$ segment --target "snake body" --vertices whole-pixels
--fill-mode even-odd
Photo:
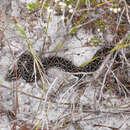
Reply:
[[[104,59],[108,53],[112,48],[113,47],[104,47],[100,49],[99,49],[93,57],[94,58],[98,56],[98,58],[93,61],[89,63],[85,66],[83,67],[79,67],[75,66],[72,62],[64,58],[56,56],[51,56],[41,59],[42,63],[42,66],[39,63],[42,71],[42,68],[43,67],[45,71],[50,68],[52,67],[56,67],[61,69],[65,71],[66,72],[74,73],[81,72],[93,72],[97,70],[100,66],[102,63]],[[39,71],[37,67],[34,67],[34,59],[31,53],[30,52],[26,52],[22,54],[21,54],[17,62],[17,66],[14,68],[8,71],[8,72],[5,79],[8,81],[11,81],[16,80],[22,77],[26,82],[34,82],[36,79],[36,81],[40,79],[40,75]],[[80,79],[82,76],[81,74],[75,74],[76,77],[77,75]]]

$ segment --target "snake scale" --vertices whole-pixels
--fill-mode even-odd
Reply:
[[[45,57],[40,61],[42,61],[42,65],[41,70],[43,70],[43,67],[45,71],[50,68],[52,67],[56,67],[61,69],[65,71],[66,72],[74,73],[81,72],[93,72],[97,70],[100,66],[105,58],[109,53],[108,52],[114,47],[104,47],[100,49],[99,49],[93,57],[93,58],[99,56],[98,58],[89,63],[85,66],[83,67],[79,67],[75,66],[72,62],[64,58],[56,56],[50,56],[45,58]],[[34,64],[34,59],[31,53],[29,52],[25,52],[20,55],[18,60],[16,66],[9,70],[7,74],[6,75],[5,79],[8,81],[13,81],[18,79],[22,77],[25,81],[29,83],[31,82],[38,81],[40,78],[40,74],[38,69],[33,65],[38,66]],[[80,78],[84,75],[81,74],[76,74],[74,75]]]

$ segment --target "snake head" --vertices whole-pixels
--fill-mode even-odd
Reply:
[[[13,81],[17,80],[21,77],[21,73],[20,69],[17,69],[19,68],[15,65],[10,69],[9,69],[5,77],[5,80],[10,82]]]

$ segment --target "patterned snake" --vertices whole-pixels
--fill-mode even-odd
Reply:
[[[114,47],[104,47],[100,49],[96,52],[96,53],[93,58],[99,56],[99,58],[95,59],[95,60],[89,63],[85,66],[83,67],[79,67],[75,66],[72,62],[64,58],[56,56],[46,57],[48,58],[44,58],[40,61],[42,61],[42,65],[41,70],[43,70],[42,67],[43,67],[45,71],[49,68],[54,67],[60,68],[66,72],[74,73],[81,72],[93,72],[97,70],[100,66],[105,58],[109,53],[108,52]],[[22,77],[26,82],[34,82],[36,78],[36,81],[40,79],[40,74],[38,69],[36,68],[38,67],[34,67],[34,59],[31,53],[30,52],[26,52],[22,54],[21,54],[18,60],[17,59],[17,63],[16,67],[13,68],[9,70],[5,78],[7,81],[11,81],[16,80]],[[76,74],[74,75],[80,78],[83,76],[80,74]]]

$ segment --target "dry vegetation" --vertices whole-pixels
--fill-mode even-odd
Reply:
[[[128,5],[125,0],[111,0],[107,1],[99,0],[98,1],[92,0],[66,0],[65,2],[61,0],[38,0],[34,3],[30,3],[22,2],[10,1],[0,0],[3,2],[0,6],[0,129],[3,130],[52,130],[118,130],[130,130],[130,11],[129,0],[127,0]],[[86,78],[79,80],[76,79],[67,75],[63,72],[58,72],[61,70],[52,71],[50,75],[46,74],[43,75],[42,80],[37,82],[28,84],[23,79],[13,82],[7,82],[4,78],[8,70],[9,66],[16,66],[16,62],[20,54],[27,50],[40,57],[57,54],[62,56],[71,55],[71,51],[76,48],[79,50],[82,48],[91,47],[109,46],[110,45],[116,46],[114,48],[104,61],[99,70],[90,74],[86,73]],[[72,60],[73,55],[68,57]],[[75,49],[72,53],[76,54]],[[81,56],[83,54],[76,53]]]

